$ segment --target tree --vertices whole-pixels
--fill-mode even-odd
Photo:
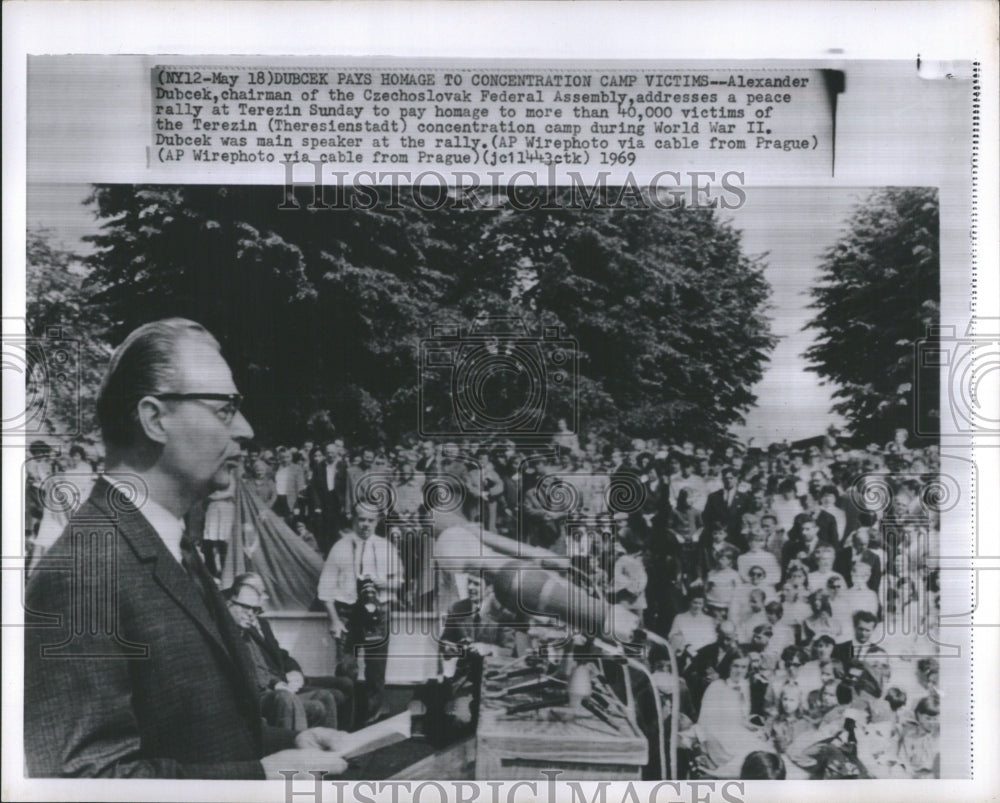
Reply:
[[[927,420],[939,410],[937,381],[916,383],[914,354],[916,344],[928,335],[929,327],[939,322],[939,210],[937,192],[933,187],[877,190],[858,206],[847,224],[847,233],[824,254],[821,279],[811,291],[816,316],[805,327],[819,331],[818,341],[805,352],[812,371],[837,384],[835,411],[847,417],[854,435],[883,444],[897,427],[913,431],[916,414],[922,416],[919,432],[933,431]]]
[[[270,187],[138,187],[97,185],[91,199],[105,223],[101,234],[91,239],[99,249],[90,259],[92,286],[108,310],[116,343],[137,324],[173,314],[198,320],[218,336],[247,400],[247,413],[262,440],[287,439],[307,431],[312,414],[326,409],[335,428],[362,440],[376,440],[386,435],[380,407],[398,388],[416,385],[416,340],[439,284],[418,249],[426,235],[417,210],[291,211],[278,209],[283,200],[279,189]]]
[[[562,196],[527,212],[502,211],[482,241],[478,256],[487,267],[507,261],[511,284],[509,291],[521,307],[559,322],[579,344],[581,361],[581,409],[587,411],[586,430],[719,443],[755,400],[750,388],[758,381],[774,342],[765,313],[770,291],[761,262],[742,253],[740,233],[721,221],[714,210],[677,205],[667,209],[654,207],[641,198],[623,208],[572,209]]]
[[[39,398],[44,400],[42,425],[48,434],[73,436],[91,443],[97,442],[98,434],[95,413],[96,396],[111,350],[105,338],[106,319],[99,304],[94,303],[84,284],[85,273],[80,256],[53,244],[53,233],[45,228],[28,231],[26,255],[26,308],[27,330],[39,348],[26,351],[40,381]]]
[[[578,409],[582,429],[645,436],[656,434],[713,441],[721,439],[754,401],[749,389],[758,378],[773,342],[764,313],[769,290],[759,262],[742,255],[739,234],[719,221],[711,209],[567,209],[553,203],[532,211],[515,211],[500,196],[483,205],[448,204],[432,210],[406,193],[352,209],[348,193],[338,210],[281,209],[281,190],[269,187],[137,187],[97,186],[91,199],[103,224],[87,285],[107,311],[115,343],[136,325],[157,317],[180,315],[200,321],[218,336],[247,400],[247,413],[261,438],[271,442],[331,428],[355,442],[397,438],[417,430],[419,417],[432,426],[446,426],[452,404],[450,374],[421,375],[422,345],[435,324],[451,323],[468,333],[482,317],[524,318],[530,338],[549,325],[580,344],[580,372],[576,385],[552,383],[546,387],[543,430],[551,432]],[[484,398],[497,411],[516,409],[523,403],[525,375],[516,373],[487,379]],[[418,411],[418,382],[422,380],[424,409]]]

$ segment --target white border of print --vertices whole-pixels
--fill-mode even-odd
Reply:
[[[5,3],[3,10],[3,181],[3,317],[24,318],[24,288],[26,55],[48,53],[260,54],[273,55],[332,53],[345,56],[585,59],[775,58],[814,59],[975,59],[982,63],[978,189],[977,295],[969,310],[981,318],[999,316],[997,209],[998,100],[997,3],[983,2],[895,3],[574,3],[479,3],[459,6],[453,3],[189,3],[65,2]],[[973,781],[845,782],[747,784],[745,800],[833,799],[844,794],[874,800],[981,800],[993,795],[1000,784],[997,735],[999,720],[997,590],[1000,571],[980,571],[977,580],[980,621],[994,626],[976,628],[974,662]],[[18,628],[4,628],[3,737],[3,799],[192,799],[285,800],[282,784],[114,781],[21,781],[21,660]],[[998,495],[985,492],[1000,485],[996,449],[980,449],[975,455],[984,494],[978,501],[982,553],[998,555]],[[4,542],[19,529],[19,489],[5,482]],[[4,477],[20,477],[20,449],[4,448]],[[4,386],[5,405],[17,403],[24,388]],[[16,584],[3,584],[4,611],[21,602],[7,597]],[[872,184],[885,183],[883,176],[872,176]]]

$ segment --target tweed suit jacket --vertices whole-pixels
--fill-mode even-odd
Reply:
[[[32,576],[26,594],[24,740],[28,774],[37,777],[131,777],[263,779],[262,756],[294,745],[294,732],[267,727],[261,718],[252,662],[218,591],[211,587],[206,605],[195,579],[174,559],[154,529],[118,488],[101,479]]]

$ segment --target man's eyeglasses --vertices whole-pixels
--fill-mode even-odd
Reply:
[[[163,401],[222,401],[227,403],[223,406],[213,409],[218,418],[227,425],[231,424],[241,407],[243,400],[242,394],[236,393],[231,394],[213,393],[162,393],[160,394],[153,394],[153,398]]]
[[[251,612],[257,616],[261,615],[263,612],[263,608],[259,606],[254,606],[243,603],[231,598],[228,602],[232,605]]]

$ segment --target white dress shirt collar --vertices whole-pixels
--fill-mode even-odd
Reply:
[[[183,566],[180,543],[184,534],[185,526],[184,519],[176,517],[161,505],[148,497],[136,509],[147,521],[159,537],[167,549],[177,562]],[[134,486],[130,483],[123,483],[127,498],[131,498],[135,491]],[[108,474],[104,477],[112,486],[120,485],[113,474]]]
[[[156,502],[147,499],[139,510],[156,532],[172,556],[182,565],[182,556],[180,543],[184,533],[185,527],[183,519],[179,519]]]

